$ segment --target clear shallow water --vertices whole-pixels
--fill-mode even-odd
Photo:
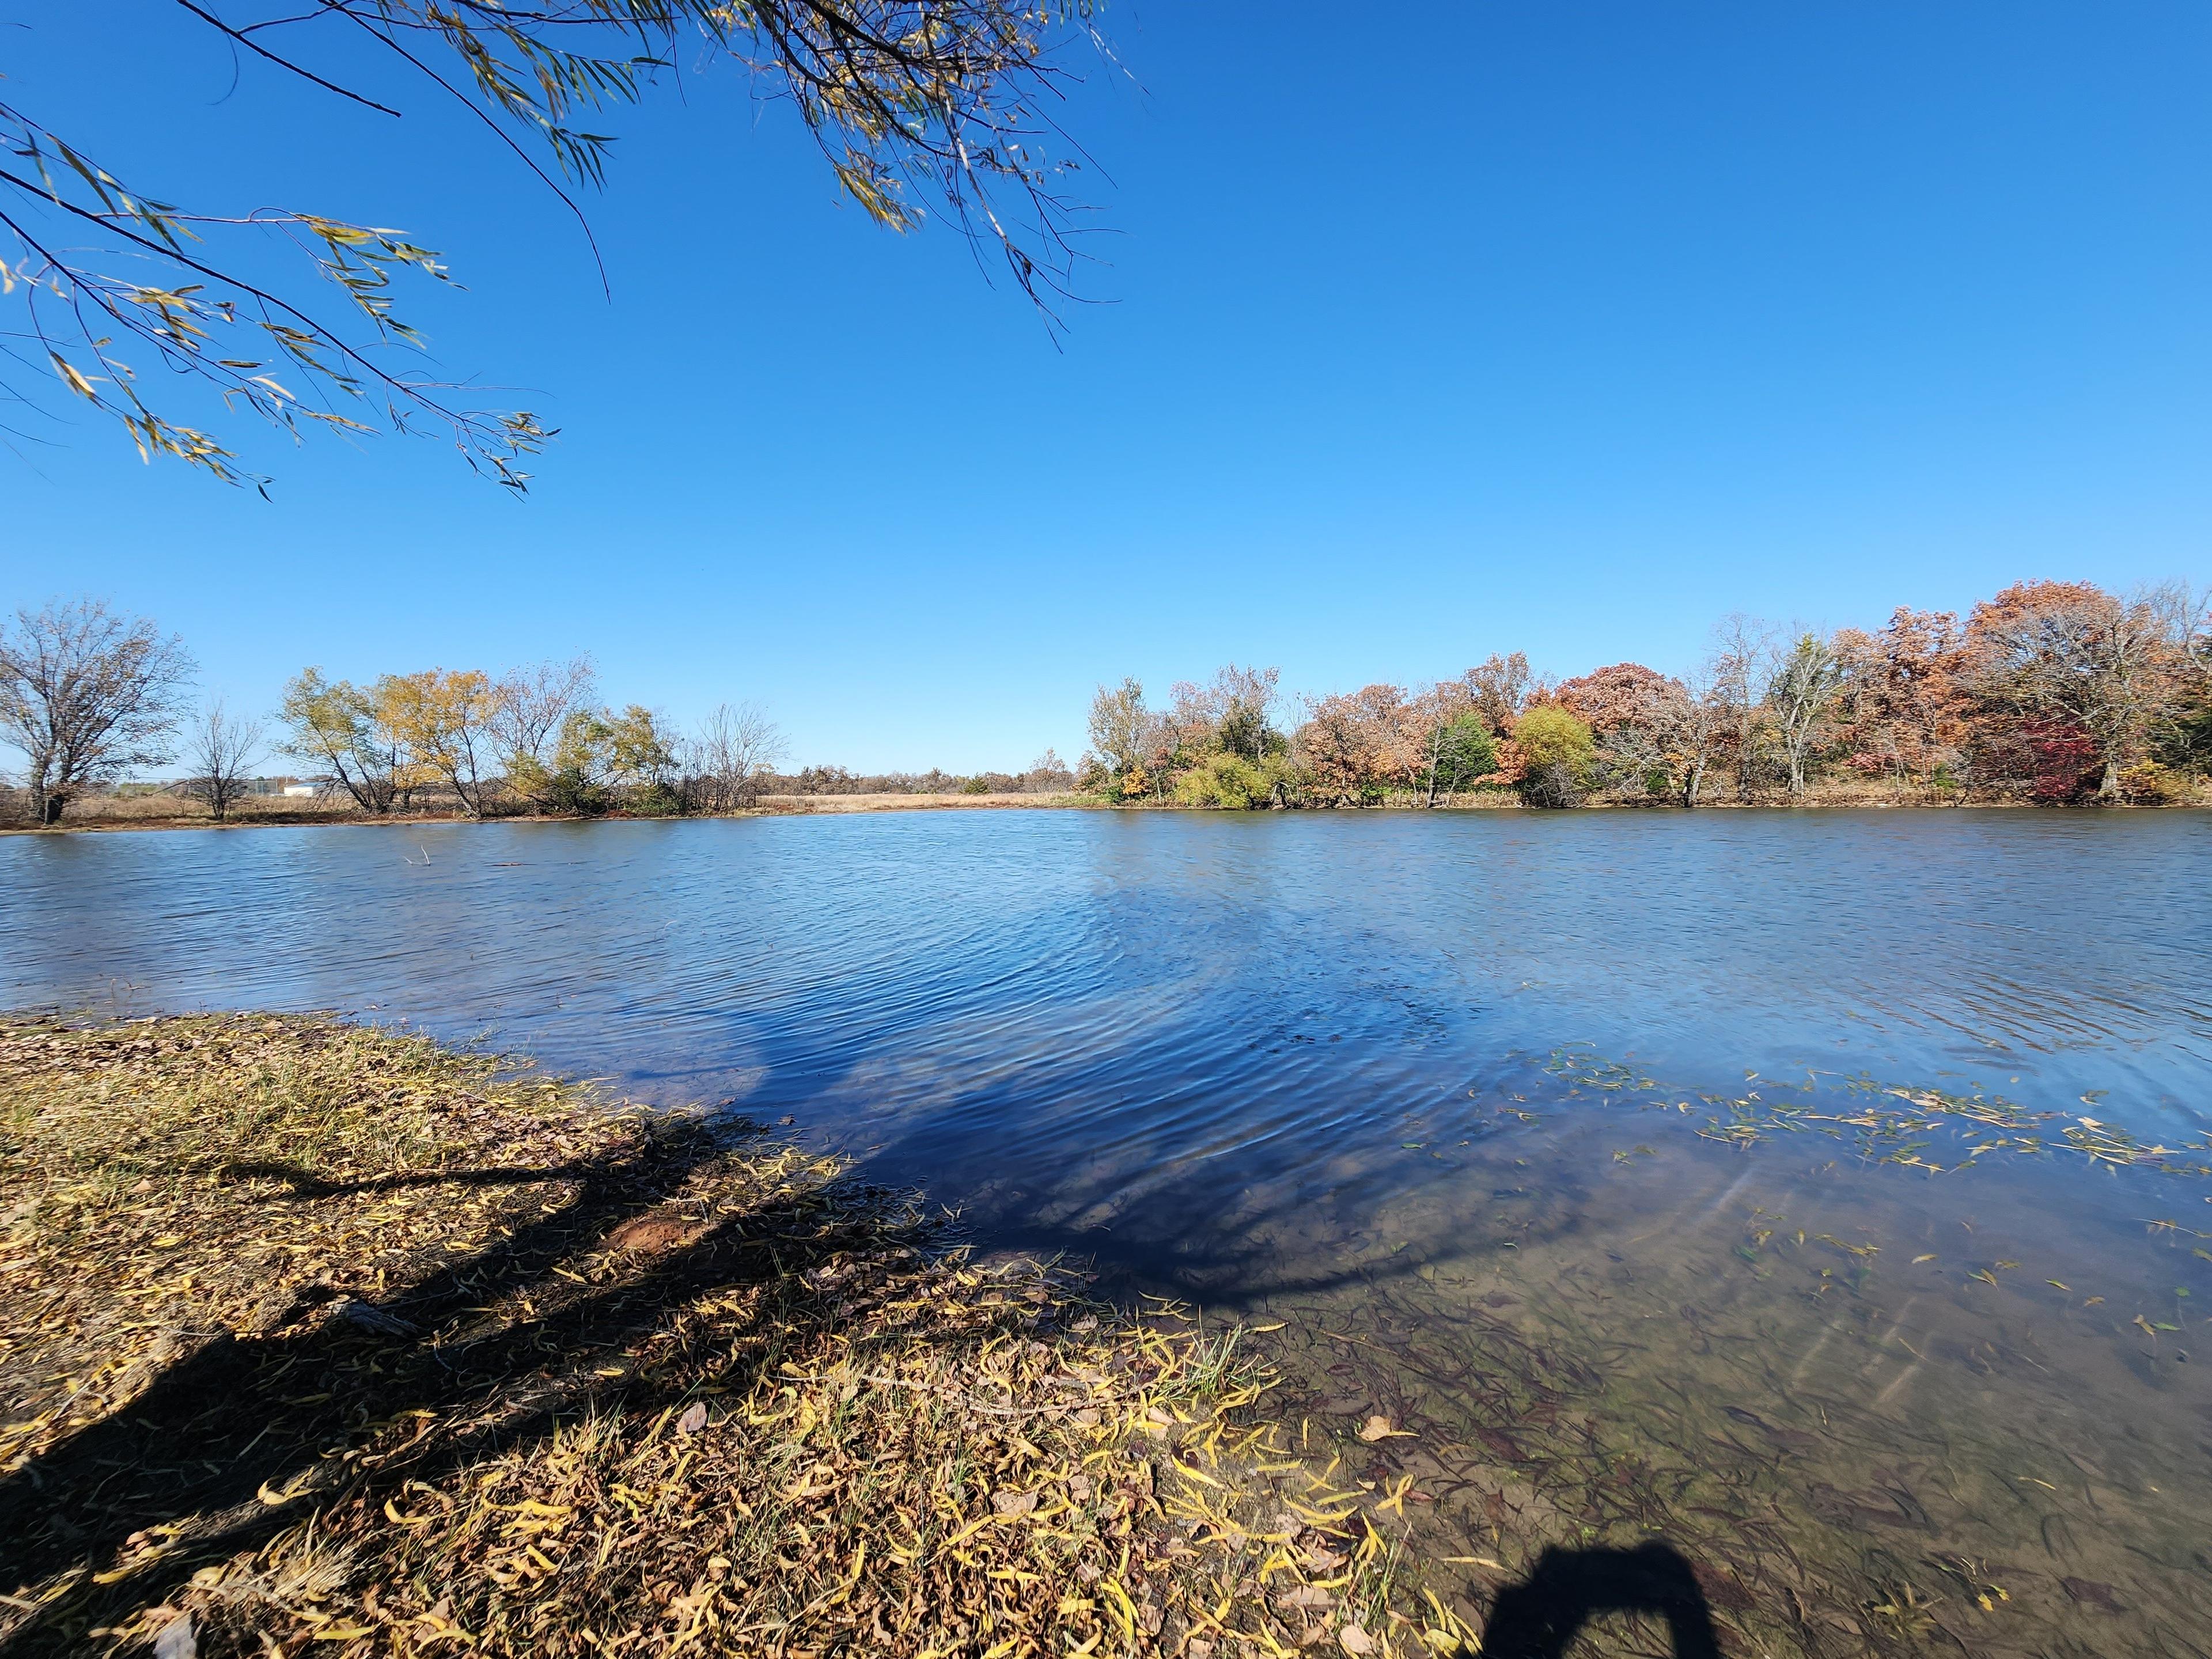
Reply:
[[[1894,1098],[1847,1085],[1854,1077],[2092,1117],[2177,1147],[2201,1143],[2212,1112],[2212,819],[2199,814],[1942,813],[1200,816],[948,812],[734,822],[144,834],[0,840],[0,1000],[17,1006],[331,1007],[495,1043],[661,1101],[714,1101],[859,1153],[880,1179],[922,1183],[995,1240],[1072,1250],[1221,1310],[1284,1318],[1285,1402],[1384,1491],[1412,1474],[1405,1510],[1435,1558],[1460,1557],[1473,1602],[1549,1545],[1668,1539],[1698,1565],[1728,1640],[1768,1651],[2192,1652],[2212,1614],[2211,1182],[2184,1174],[2097,1172],[2075,1153],[2000,1157],[1942,1177],[1870,1161],[1863,1133],[1830,1121],[1735,1149],[1696,1133],[1751,1093],[1840,1115]],[[1364,1443],[1351,1430],[1380,1410],[1415,1436]],[[1930,1161],[1954,1164],[1972,1137],[1942,1136]]]

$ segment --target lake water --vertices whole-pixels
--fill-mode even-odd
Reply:
[[[1983,812],[1191,815],[969,811],[744,820],[127,834],[0,840],[0,1001],[72,1007],[323,1006],[492,1043],[655,1101],[714,1103],[852,1152],[881,1180],[924,1185],[991,1242],[1093,1257],[1111,1282],[1281,1328],[1263,1337],[1288,1374],[1277,1400],[1316,1448],[1400,1501],[1424,1553],[1477,1605],[1550,1547],[1586,1551],[1659,1540],[1687,1558],[1732,1652],[2186,1653],[2212,1646],[2212,831],[2207,814]],[[1661,1624],[1629,1617],[1593,1626],[1593,1651],[1667,1651]],[[1377,1414],[1408,1433],[1369,1443],[1354,1431]]]

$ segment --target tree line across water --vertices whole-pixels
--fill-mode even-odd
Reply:
[[[1722,622],[1698,671],[1678,678],[1630,661],[1555,683],[1534,675],[1523,653],[1495,655],[1457,678],[1418,690],[1387,684],[1301,701],[1296,721],[1283,720],[1277,670],[1224,667],[1210,684],[1177,684],[1165,708],[1152,708],[1137,679],[1097,690],[1077,787],[1099,799],[1208,807],[1437,805],[1499,794],[1553,808],[1591,800],[1695,805],[1716,799],[1793,800],[1880,793],[1898,799],[2160,804],[2193,799],[2212,766],[2212,621],[2205,595],[2177,582],[2118,595],[2089,583],[2031,581],[2008,587],[1966,616],[1899,608],[1880,630],[1781,630],[1739,615]]]
[[[750,809],[772,794],[1066,792],[1073,777],[1049,751],[1024,774],[856,775],[839,767],[810,767],[789,778],[775,770],[786,749],[780,729],[754,704],[724,704],[689,730],[641,703],[613,708],[602,700],[587,657],[492,673],[430,668],[356,684],[307,667],[290,680],[273,719],[237,716],[217,703],[195,707],[189,696],[195,665],[179,639],[96,601],[78,599],[21,612],[0,634],[0,736],[23,753],[22,814],[44,826],[60,823],[71,805],[155,769],[182,765],[174,789],[221,820],[264,785],[258,769],[277,757],[301,768],[313,793],[371,817],[426,810],[468,814],[724,813]]]
[[[788,794],[1079,793],[1102,802],[1227,808],[1450,804],[1510,797],[1535,805],[1836,798],[1878,791],[1897,799],[2158,804],[2197,798],[2212,766],[2212,597],[2174,583],[2117,595],[2091,584],[2035,581],[2008,587],[1966,616],[1899,609],[1880,630],[1778,630],[1739,616],[1723,622],[1699,669],[1680,678],[1626,662],[1558,682],[1539,678],[1516,652],[1417,691],[1389,684],[1300,700],[1289,720],[1276,669],[1224,668],[1207,686],[1180,683],[1158,710],[1133,678],[1097,690],[1089,714],[1091,750],[1073,772],[1049,750],[1024,773],[858,775],[825,765],[781,775],[782,734],[756,705],[723,705],[688,731],[645,705],[603,702],[588,658],[507,672],[431,669],[354,684],[307,667],[292,678],[271,720],[190,702],[194,667],[180,641],[94,600],[58,601],[0,628],[0,736],[23,752],[26,816],[44,825],[125,778],[181,762],[179,789],[221,820],[257,787],[257,766],[273,755],[295,762],[324,796],[371,817],[426,809],[468,814],[724,813]]]

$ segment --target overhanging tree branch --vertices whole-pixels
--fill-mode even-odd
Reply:
[[[205,0],[177,3],[258,59],[342,100],[395,117],[399,109],[264,40],[330,19],[365,32],[472,112],[577,219],[599,261],[588,220],[577,199],[506,127],[516,122],[547,146],[560,173],[602,186],[611,137],[578,126],[580,112],[640,100],[688,38],[744,67],[764,97],[789,100],[847,192],[877,222],[902,231],[922,222],[924,196],[974,245],[996,244],[1018,285],[1056,331],[1058,305],[1073,298],[1075,209],[1057,182],[1080,163],[1046,154],[1064,139],[1044,106],[1060,92],[1055,55],[1071,40],[1092,40],[1086,0],[574,0],[512,9],[489,0],[333,0],[246,20],[221,15]],[[236,216],[185,211],[127,189],[25,112],[0,104],[0,133],[21,165],[0,170],[0,197],[12,191],[22,205],[0,219],[15,249],[0,248],[0,301],[20,305],[25,328],[0,328],[0,356],[9,337],[34,344],[55,386],[125,422],[144,454],[169,453],[231,482],[258,482],[210,432],[151,407],[117,342],[137,339],[182,377],[299,438],[307,422],[364,434],[379,426],[340,411],[347,401],[380,392],[382,428],[405,432],[422,416],[447,426],[470,464],[520,492],[528,480],[514,464],[550,436],[527,411],[487,413],[455,409],[434,395],[445,384],[390,372],[368,354],[423,343],[392,311],[393,279],[403,271],[448,281],[434,254],[398,234],[294,210]],[[244,278],[227,234],[280,228],[307,252],[313,276],[338,284],[352,304],[353,332],[321,324],[282,281]],[[214,345],[219,328],[249,326],[302,386],[286,387],[261,356],[221,356]],[[42,212],[97,228],[100,242],[64,248],[32,222]],[[449,79],[407,37],[434,41],[460,61],[465,76]],[[167,280],[131,280],[107,267],[117,258],[168,266]],[[32,387],[0,378],[0,396],[34,404]],[[225,244],[194,252],[187,246],[221,232]]]

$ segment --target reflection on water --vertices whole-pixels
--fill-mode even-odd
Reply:
[[[2201,815],[2002,813],[1168,817],[1045,813],[14,838],[0,843],[0,999],[15,1004],[331,1006],[491,1041],[654,1098],[718,1101],[859,1152],[884,1179],[921,1182],[997,1239],[1096,1255],[1113,1272],[1250,1318],[1265,1310],[1312,1443],[1344,1455],[1478,1604],[1555,1547],[1548,1583],[1612,1565],[1632,1581],[1656,1539],[1686,1559],[1730,1652],[2199,1653],[2212,1602],[2212,1255],[2203,1149],[2212,1063],[2212,821]],[[1872,1139],[1832,1123],[1889,1094],[1984,1104]],[[1657,1613],[1597,1617],[1583,1640],[1626,1651],[1667,1650]],[[2094,1164],[2084,1146],[2175,1148],[2155,1169]]]

